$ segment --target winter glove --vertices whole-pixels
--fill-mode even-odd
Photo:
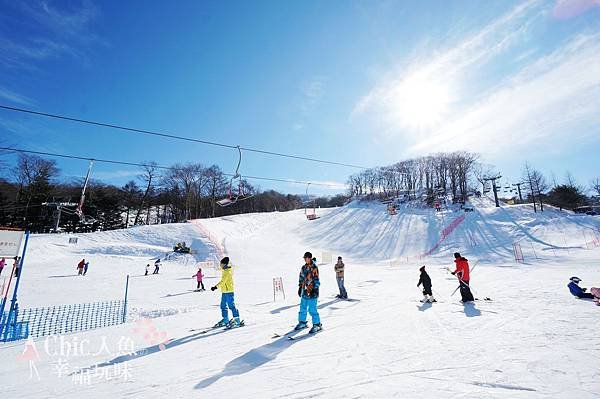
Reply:
[[[298,296],[301,297],[302,293],[302,288],[303,287],[299,286],[298,291]]]
[[[582,291],[585,292],[587,291],[587,288],[582,288]]]
[[[319,295],[319,289],[317,288],[313,288],[312,292],[315,297],[318,297]]]
[[[451,272],[452,275],[456,275],[456,272]]]
[[[211,287],[211,291],[215,291],[217,288],[218,287],[215,286]]]

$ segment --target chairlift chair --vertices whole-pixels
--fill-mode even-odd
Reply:
[[[312,213],[308,213],[308,206],[305,205],[305,215],[308,221],[309,220],[315,220],[319,218],[317,214],[316,213],[316,205],[314,199],[313,202],[313,208]],[[306,192],[307,202],[309,202],[308,191],[308,189],[311,183],[308,183],[306,188]]]
[[[242,159],[242,154],[241,149],[238,145],[237,147],[239,154],[239,158],[235,173],[230,180],[227,197],[217,201],[216,202],[219,206],[224,207],[232,205],[240,201],[248,199],[254,196],[251,194],[245,194],[243,184],[243,179],[239,171]],[[233,192],[233,187],[235,182],[237,182],[237,192],[235,195]]]

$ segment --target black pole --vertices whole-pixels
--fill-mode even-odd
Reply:
[[[495,201],[495,203],[496,207],[500,207],[497,192],[497,187],[495,181],[497,179],[492,179],[492,185]]]

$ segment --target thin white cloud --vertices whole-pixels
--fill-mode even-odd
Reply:
[[[505,160],[531,150],[562,151],[566,145],[597,140],[597,127],[600,123],[600,29],[576,34],[557,44],[544,40],[534,44],[530,42],[538,25],[551,22],[549,4],[532,0],[519,5],[446,52],[415,57],[401,72],[395,71],[386,76],[355,105],[352,117],[363,117],[389,140],[399,140],[405,149],[403,156],[417,156],[438,151],[469,150]],[[440,108],[435,125],[420,128],[409,123],[420,108],[424,118],[434,119],[435,101],[447,93],[452,96]],[[472,77],[486,74],[491,66],[495,79],[480,83]],[[499,60],[509,67],[499,71],[497,67]],[[435,95],[420,99],[421,92],[428,92]],[[415,107],[420,102],[425,106]]]
[[[495,154],[512,149],[528,148],[535,143],[537,151],[545,146],[554,146],[586,139],[592,129],[600,124],[600,53],[600,33],[577,36],[550,54],[536,61],[492,91],[487,97],[447,124],[430,137],[417,143],[408,152],[412,154],[441,150],[470,149],[486,154]]]
[[[568,19],[586,12],[592,9],[592,8],[600,6],[600,0],[556,0],[555,5],[552,11],[552,15],[558,19]]]
[[[0,86],[0,99],[8,100],[10,102],[23,105],[30,105],[32,104],[32,100],[23,95],[19,94]],[[1,125],[2,121],[0,118],[0,123]]]
[[[528,31],[531,25],[542,12],[539,8],[540,0],[530,0],[525,2],[462,41],[454,47],[438,54],[418,56],[406,65],[384,77],[368,94],[361,98],[352,111],[351,117],[359,117],[367,115],[383,130],[396,133],[401,129],[407,134],[416,127],[410,123],[414,116],[415,92],[422,94],[417,88],[426,84],[431,90],[422,99],[422,103],[439,100],[443,96],[444,103],[439,105],[438,125],[447,115],[451,104],[460,101],[458,83],[467,76],[469,69],[480,67],[518,42]]]

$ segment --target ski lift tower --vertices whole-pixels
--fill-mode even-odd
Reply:
[[[491,181],[492,183],[492,188],[494,195],[495,203],[496,207],[500,207],[497,190],[496,181],[497,180],[498,180],[502,177],[500,174],[496,174],[498,175],[484,177],[483,181]]]
[[[521,190],[521,185],[525,184],[524,182],[520,182],[518,183],[512,184],[512,186],[516,186],[518,191],[520,203],[521,202],[522,204],[523,200]]]
[[[79,203],[65,202],[46,202],[42,203],[43,206],[54,207],[55,209],[53,213],[54,224],[53,233],[59,233],[59,226],[61,218],[61,214],[64,209],[68,207],[76,207]],[[71,211],[67,213],[72,213]]]

